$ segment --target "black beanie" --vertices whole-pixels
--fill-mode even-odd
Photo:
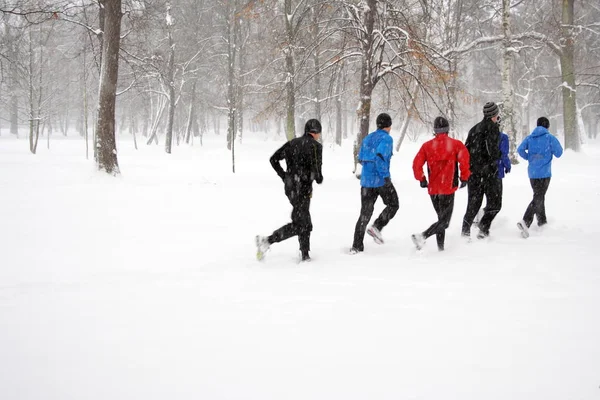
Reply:
[[[492,118],[499,114],[499,109],[497,105],[493,102],[488,102],[483,106],[483,111],[484,117],[488,118]]]
[[[376,121],[376,125],[378,129],[382,129],[393,126],[392,125],[392,120],[390,116],[386,113],[382,113],[377,116]]]
[[[537,126],[541,126],[547,129],[549,128],[550,124],[549,120],[545,117],[539,117],[537,121]]]
[[[449,123],[447,119],[441,116],[435,118],[434,123],[434,132],[435,134],[444,133],[448,133],[449,131]]]
[[[322,127],[320,122],[316,119],[310,119],[306,122],[304,132],[306,134],[311,133],[315,133],[320,134],[322,130]]]

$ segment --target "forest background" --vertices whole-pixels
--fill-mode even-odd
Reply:
[[[223,143],[231,151],[232,169],[235,173],[235,145],[249,135],[272,133],[291,140],[309,117],[322,120],[324,127],[323,141],[340,145],[347,137],[360,144],[375,113],[390,112],[399,133],[398,149],[406,137],[413,140],[429,130],[436,115],[448,116],[454,137],[464,138],[470,126],[481,118],[481,106],[488,100],[502,105],[502,128],[510,137],[513,163],[515,147],[541,114],[550,117],[552,131],[560,137],[566,148],[578,151],[586,137],[597,137],[600,106],[600,4],[590,0],[493,0],[183,0],[175,1],[111,0],[53,1],[31,0],[0,0],[0,134],[28,138],[30,152],[36,153],[42,137],[50,148],[53,135],[79,135],[85,139],[86,156],[95,159],[99,168],[115,175],[119,173],[116,136],[132,135],[135,146],[161,144],[169,154],[175,146],[201,144],[205,133],[223,135]]]

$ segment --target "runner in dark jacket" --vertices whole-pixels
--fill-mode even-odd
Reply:
[[[423,247],[427,238],[436,234],[438,250],[444,251],[445,231],[450,223],[454,205],[454,194],[459,186],[459,178],[461,183],[460,187],[466,186],[470,174],[469,167],[469,153],[463,143],[448,136],[449,124],[445,117],[437,117],[434,121],[434,130],[435,138],[424,143],[414,159],[413,164],[414,177],[420,182],[421,187],[427,188],[434,208],[438,216],[438,220],[422,233],[412,235],[412,240],[419,251]],[[427,163],[429,182],[423,171],[423,167]]]
[[[462,237],[470,237],[470,230],[474,219],[482,204],[485,195],[486,201],[485,212],[479,224],[478,238],[483,239],[489,235],[491,223],[502,207],[502,182],[498,175],[498,162],[501,158],[500,145],[500,134],[498,122],[499,118],[499,108],[494,102],[488,102],[483,107],[484,119],[473,127],[469,132],[465,143],[470,155],[470,167],[471,175],[468,182],[468,206],[463,220]]]
[[[298,236],[302,261],[310,261],[310,234],[312,227],[310,212],[310,200],[312,196],[312,182],[322,183],[323,179],[322,170],[322,145],[317,141],[322,129],[319,120],[311,119],[306,122],[304,135],[287,142],[272,155],[270,162],[277,174],[283,180],[285,193],[293,207],[291,216],[292,222],[283,226],[275,231],[268,237],[256,236],[257,258],[262,261],[271,244],[280,242],[294,236]],[[284,171],[280,164],[280,160],[285,160],[288,171]]]
[[[500,144],[501,158],[498,162],[498,178],[500,178],[500,195],[503,196],[503,185],[502,180],[507,174],[511,172],[512,165],[509,156],[509,139],[508,135],[503,132],[500,132]],[[479,223],[484,214],[484,210],[482,207],[478,212],[473,222],[473,225],[479,225]]]

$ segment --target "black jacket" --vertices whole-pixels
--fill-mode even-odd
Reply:
[[[472,127],[468,134],[465,144],[470,154],[470,168],[472,175],[488,177],[496,177],[498,172],[498,162],[501,158],[500,143],[501,137],[498,124],[493,122],[489,118],[485,118],[480,122]]]
[[[270,161],[271,165],[285,184],[287,195],[295,187],[311,188],[313,180],[320,184],[323,180],[322,169],[322,145],[318,142],[309,134],[305,135],[287,142],[281,147],[271,156]],[[285,160],[287,171],[284,171],[280,163],[281,160]]]

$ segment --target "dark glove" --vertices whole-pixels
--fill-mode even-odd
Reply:
[[[461,180],[460,183],[460,188],[463,188],[467,186],[468,182],[469,181]]]
[[[384,186],[391,186],[392,184],[391,178],[390,177],[386,177],[385,179],[384,177]]]
[[[427,188],[428,186],[428,182],[426,178],[425,178],[420,181],[420,187],[423,188]]]
[[[321,175],[319,176],[315,179],[316,183],[320,185],[321,183],[322,185],[323,180],[323,176]]]
[[[511,172],[511,167],[505,167],[505,173],[507,174]]]

